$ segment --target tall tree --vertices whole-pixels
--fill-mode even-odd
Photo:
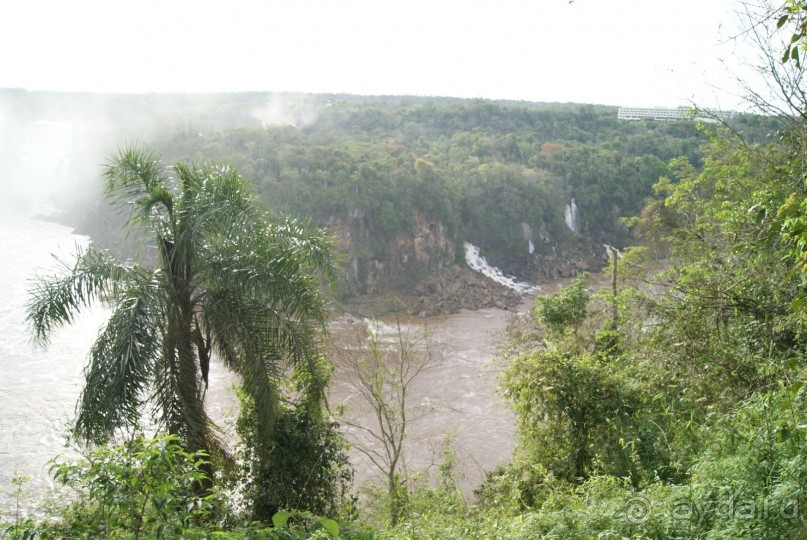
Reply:
[[[189,449],[216,453],[221,448],[204,407],[211,356],[215,351],[226,366],[240,376],[245,389],[254,401],[262,453],[269,451],[280,382],[290,368],[306,375],[298,378],[311,396],[320,397],[323,385],[318,354],[325,328],[326,304],[320,288],[321,278],[335,276],[334,252],[328,239],[291,221],[273,222],[255,203],[248,186],[231,166],[208,163],[177,163],[171,168],[164,167],[154,150],[130,147],[111,157],[103,172],[106,195],[113,204],[132,209],[127,225],[133,230],[144,230],[158,252],[155,268],[115,260],[110,254],[91,249],[79,253],[73,266],[65,265],[65,274],[39,279],[32,291],[27,314],[37,341],[47,344],[53,328],[72,322],[74,315],[97,300],[111,307],[111,316],[91,349],[84,388],[78,404],[74,430],[79,438],[90,443],[107,440],[117,429],[134,430],[149,405],[161,427],[182,437]]]

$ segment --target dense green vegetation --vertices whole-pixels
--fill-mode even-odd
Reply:
[[[581,232],[593,241],[624,244],[628,233],[619,223],[620,216],[637,214],[657,177],[669,173],[667,161],[682,154],[698,165],[703,137],[692,123],[618,122],[615,108],[534,106],[476,101],[434,102],[419,100],[357,101],[333,99],[326,106],[317,99],[306,104],[317,112],[317,121],[305,126],[269,126],[200,134],[190,130],[179,132],[163,144],[166,154],[175,157],[201,156],[233,161],[246,177],[254,179],[258,193],[275,213],[311,217],[323,224],[361,214],[371,237],[365,258],[384,258],[386,247],[396,234],[411,232],[418,212],[437,217],[451,237],[479,244],[493,261],[506,264],[527,251],[521,223],[533,228],[536,244],[542,234],[553,244],[575,244],[576,239],[563,222],[565,205],[574,197],[582,215]]]
[[[111,191],[137,196],[139,215],[156,233],[159,264],[154,272],[117,264],[98,252],[85,253],[67,278],[43,282],[30,311],[41,337],[96,294],[116,304],[110,324],[93,349],[87,383],[76,427],[84,439],[103,441],[119,426],[132,431],[125,445],[90,450],[81,462],[53,464],[55,480],[73,490],[73,499],[59,503],[52,522],[14,516],[3,531],[10,538],[142,537],[227,538],[799,538],[807,535],[807,410],[805,353],[807,349],[807,135],[803,99],[773,138],[740,137],[726,126],[701,126],[691,136],[675,139],[674,130],[691,131],[692,124],[633,123],[600,141],[579,126],[593,124],[608,132],[609,116],[590,107],[557,111],[483,103],[409,103],[410,124],[400,108],[386,109],[385,101],[358,106],[347,99],[343,108],[333,103],[329,130],[282,128],[245,129],[204,135],[182,132],[162,144],[172,152],[232,159],[257,179],[259,193],[284,213],[308,212],[319,220],[358,208],[387,235],[406,227],[410,212],[439,212],[454,233],[484,245],[484,220],[500,234],[523,221],[518,202],[577,199],[584,213],[609,219],[584,226],[590,238],[635,238],[614,265],[612,288],[592,291],[583,275],[511,322],[502,351],[501,390],[518,416],[519,444],[511,463],[489,473],[470,504],[457,492],[450,450],[434,482],[400,481],[404,492],[393,494],[393,519],[362,526],[345,485],[351,479],[336,426],[325,421],[319,398],[329,368],[315,345],[323,308],[312,270],[329,270],[328,247],[293,226],[259,220],[244,238],[221,235],[220,225],[254,223],[255,209],[242,182],[225,167],[176,165],[180,187],[164,185],[149,156],[122,154],[107,171]],[[195,417],[211,344],[243,378],[245,391],[239,430],[245,445],[241,474],[213,476],[216,448]],[[193,391],[158,380],[159,403],[169,434],[148,440],[136,434],[143,394],[153,371],[169,374],[175,362],[193,364]],[[793,31],[784,66],[803,74],[797,51],[803,44],[805,3],[791,0],[778,25]],[[238,288],[243,270],[288,277],[292,283],[271,291]],[[270,323],[270,335],[261,334],[265,306],[294,305],[284,327],[296,327],[293,339]],[[183,279],[192,278],[199,303],[182,320]],[[475,193],[493,205],[488,215],[475,217],[467,198]],[[650,153],[626,149],[649,141],[668,141]],[[539,118],[545,120],[551,139],[530,132]],[[497,205],[488,185],[498,185],[510,200]],[[378,193],[395,193],[401,204],[386,208]],[[296,359],[285,380],[274,364]],[[624,213],[634,213],[621,230],[614,219]],[[546,213],[539,219],[558,235]],[[238,320],[244,332],[221,323]],[[668,138],[642,137],[654,129]],[[220,207],[222,192],[235,196]],[[380,519],[372,507],[361,515]],[[197,267],[196,251],[208,253]]]
[[[76,537],[90,530],[126,530],[128,536],[208,538],[306,538],[332,534],[339,525],[321,515],[341,520],[341,538],[581,538],[598,537],[653,538],[790,538],[805,533],[807,405],[804,386],[806,225],[804,131],[791,128],[766,145],[748,144],[722,128],[706,128],[700,167],[683,157],[672,160],[639,215],[629,224],[641,244],[623,251],[615,290],[590,291],[583,276],[551,297],[537,299],[533,310],[510,325],[501,390],[514,406],[519,422],[520,443],[511,464],[491,472],[478,490],[474,506],[461,498],[452,479],[450,452],[437,483],[411,482],[394,528],[376,522],[374,530],[354,525],[355,508],[344,490],[347,471],[338,437],[327,424],[311,424],[311,401],[279,409],[270,461],[248,459],[253,496],[242,514],[235,513],[223,492],[196,493],[188,487],[208,475],[203,454],[188,454],[171,439],[154,443],[142,440],[106,454],[91,455],[86,465],[56,465],[56,479],[78,491],[80,504],[63,508],[55,525],[17,519],[8,530],[11,537]],[[252,441],[257,419],[247,406],[241,436]],[[315,514],[277,512],[284,507],[312,510]],[[259,526],[238,515],[261,518]],[[137,469],[137,484],[126,480]],[[279,528],[265,528],[274,519]]]
[[[408,97],[358,97],[339,95],[251,94],[183,96],[97,96],[2,91],[0,104],[8,121],[24,126],[43,118],[70,122],[78,140],[69,158],[69,173],[81,179],[82,189],[60,194],[58,203],[77,201],[70,221],[104,247],[112,247],[122,239],[113,233],[121,223],[112,210],[99,205],[87,179],[95,178],[100,156],[90,149],[104,149],[105,156],[132,140],[150,140],[168,161],[213,160],[234,164],[274,215],[308,219],[344,234],[352,232],[351,260],[357,261],[359,282],[368,277],[365,268],[377,262],[389,266],[401,265],[395,244],[424,222],[439,223],[459,254],[464,240],[478,245],[489,261],[527,279],[552,277],[552,258],[600,261],[603,242],[623,247],[629,240],[629,232],[618,219],[638,213],[657,178],[670,174],[669,161],[682,155],[699,168],[705,139],[693,122],[618,121],[616,107]],[[731,123],[750,142],[764,141],[782,125],[774,118],[740,114]],[[579,236],[564,224],[564,211],[573,198],[580,210]],[[432,270],[416,266],[394,275],[401,282]],[[531,235],[538,259],[529,255],[527,245]]]
[[[528,255],[526,235],[531,235],[539,256],[554,255],[558,249],[569,257],[600,258],[602,243],[625,246],[630,234],[618,219],[638,213],[657,178],[670,174],[668,162],[683,155],[696,167],[701,165],[703,137],[693,122],[618,121],[616,107],[564,104],[540,104],[457,99],[245,94],[230,97],[200,95],[183,101],[177,96],[131,96],[130,102],[108,97],[99,103],[80,96],[62,97],[65,107],[98,110],[127,128],[115,135],[107,126],[96,136],[104,141],[148,137],[168,161],[209,160],[231,163],[253,184],[260,199],[275,215],[311,219],[318,225],[337,228],[359,225],[361,242],[353,247],[359,266],[376,261],[394,265],[392,243],[402,235],[410,234],[424,215],[445,227],[446,234],[459,248],[465,240],[478,245],[491,262],[526,277],[535,277],[534,266],[542,264]],[[750,142],[766,140],[781,125],[775,119],[741,114],[731,124]],[[87,217],[83,206],[75,221],[98,242],[110,245],[119,238],[107,239],[114,213],[97,209]],[[23,111],[41,108],[48,95],[5,96],[15,108],[11,117],[21,122],[28,118]],[[579,237],[564,224],[564,211],[573,198],[580,210]],[[80,174],[93,177],[98,157],[74,156],[73,161],[84,163]]]

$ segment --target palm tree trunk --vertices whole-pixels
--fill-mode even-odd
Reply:
[[[175,392],[179,405],[180,425],[176,426],[180,432],[176,433],[185,441],[186,448],[191,452],[204,451],[209,457],[210,449],[208,430],[208,418],[204,409],[203,396],[200,381],[200,367],[197,355],[194,352],[194,332],[195,326],[192,296],[192,273],[188,264],[181,264],[177,259],[174,244],[163,240],[164,252],[164,267],[169,273],[172,292],[172,298],[169,307],[173,312],[169,317],[167,334],[171,336],[173,352],[176,358],[176,381]],[[203,491],[212,486],[213,468],[208,462],[202,467],[208,479],[194,488]]]
[[[200,367],[198,358],[194,351],[194,315],[190,292],[186,290],[179,292],[179,311],[175,328],[177,338],[176,343],[176,348],[178,363],[178,380],[177,391],[183,417],[185,433],[184,437],[188,450],[192,452],[202,451],[209,455],[211,450],[209,442],[208,429],[208,418],[204,409],[203,394],[200,381]],[[212,467],[208,464],[203,469],[209,479],[198,487],[205,489],[212,485]]]

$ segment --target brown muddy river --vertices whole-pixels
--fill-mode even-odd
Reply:
[[[445,441],[451,440],[450,449],[454,454],[459,485],[468,496],[482,480],[485,472],[509,461],[516,442],[516,419],[496,391],[498,367],[496,360],[496,343],[513,312],[492,308],[424,319],[409,319],[401,323],[406,331],[415,332],[424,324],[429,328],[434,349],[438,351],[426,368],[413,382],[407,401],[409,416],[404,447],[404,468],[409,474],[426,472],[436,479]],[[218,366],[212,368],[208,410],[232,441],[236,440],[233,423],[237,410],[237,403],[232,390],[232,378]],[[334,360],[336,368],[329,391],[329,408],[335,412],[341,404],[346,407],[345,417],[376,430],[375,416],[356,390],[340,377],[339,360]],[[364,334],[369,321],[343,314],[331,323],[332,338],[337,341],[340,335]],[[355,470],[355,484],[358,489],[363,481],[378,479],[379,472],[360,451],[353,449],[349,454]],[[381,321],[382,333],[389,339],[395,332],[396,320],[384,317]],[[355,430],[343,424],[349,440]]]
[[[430,330],[434,355],[423,371],[413,380],[407,400],[408,418],[404,448],[404,468],[409,473],[427,472],[434,477],[438,474],[436,466],[443,460],[442,453],[446,442],[450,442],[450,448],[454,455],[460,485],[468,495],[480,483],[486,471],[509,461],[515,444],[516,434],[515,417],[496,393],[498,367],[495,358],[497,337],[513,313],[497,309],[484,309],[476,311],[463,311],[457,314],[405,322],[405,330],[417,333],[418,325],[425,324]],[[332,408],[339,404],[347,406],[346,417],[378,432],[375,416],[355,387],[341,380],[339,360],[334,360],[338,370],[329,396]],[[356,483],[376,477],[379,473],[362,453],[354,450],[350,455],[356,471]],[[381,333],[392,342],[397,334],[395,320],[384,318]],[[341,317],[334,325],[334,331],[338,332],[348,326],[347,317]],[[356,436],[355,429],[346,428],[349,436]],[[381,445],[375,444],[372,448],[379,450]]]
[[[5,288],[4,301],[0,306],[0,509],[5,514],[13,510],[15,502],[12,480],[15,476],[28,477],[21,507],[34,509],[52,484],[47,471],[47,461],[57,455],[76,457],[64,444],[65,427],[71,418],[83,379],[82,372],[90,345],[104,317],[104,310],[98,310],[56,335],[47,351],[32,346],[24,319],[24,310],[30,278],[35,268],[52,266],[51,252],[73,253],[75,245],[87,240],[71,234],[70,229],[51,223],[30,220],[20,223],[0,222],[0,237],[4,253],[12,254],[0,268],[0,278]],[[495,361],[495,343],[512,312],[495,309],[483,309],[427,319],[434,342],[442,352],[413,384],[408,403],[426,413],[423,418],[408,423],[404,465],[409,473],[427,470],[436,476],[444,443],[450,436],[461,486],[468,495],[478,485],[486,472],[510,459],[516,440],[515,417],[496,393],[497,365]],[[236,409],[231,377],[219,366],[212,366],[208,411],[223,427],[230,440],[235,441],[232,423]],[[340,403],[347,406],[347,415],[358,415],[364,423],[370,420],[354,390],[338,381],[331,389],[330,402],[333,409]],[[356,468],[357,483],[374,478],[377,472],[354,450],[350,456]],[[334,321],[332,332],[354,331],[362,320],[346,315]],[[405,321],[410,327],[420,322]],[[384,320],[388,328],[394,321]]]

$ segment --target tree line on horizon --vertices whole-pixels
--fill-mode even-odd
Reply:
[[[483,100],[409,100],[399,98],[305,98],[299,106],[304,112],[286,115],[301,125],[263,125],[203,131],[193,124],[162,132],[153,142],[168,161],[208,159],[233,164],[254,187],[260,203],[277,215],[311,221],[320,227],[357,216],[368,237],[356,255],[360,262],[387,261],[395,238],[411,234],[420,214],[440,222],[458,249],[467,241],[479,246],[489,262],[526,278],[524,225],[532,232],[540,256],[575,250],[592,255],[604,243],[623,246],[630,242],[630,232],[620,218],[637,214],[659,176],[670,174],[668,162],[679,155],[700,167],[705,136],[695,122],[617,121],[615,108],[582,105],[534,105],[488,102]],[[764,141],[782,122],[772,117],[740,115],[734,121],[733,127],[751,142]],[[118,239],[103,238],[114,220],[111,211],[92,211],[81,226],[103,245],[111,245]],[[581,217],[579,237],[567,228],[563,213],[574,197]]]

